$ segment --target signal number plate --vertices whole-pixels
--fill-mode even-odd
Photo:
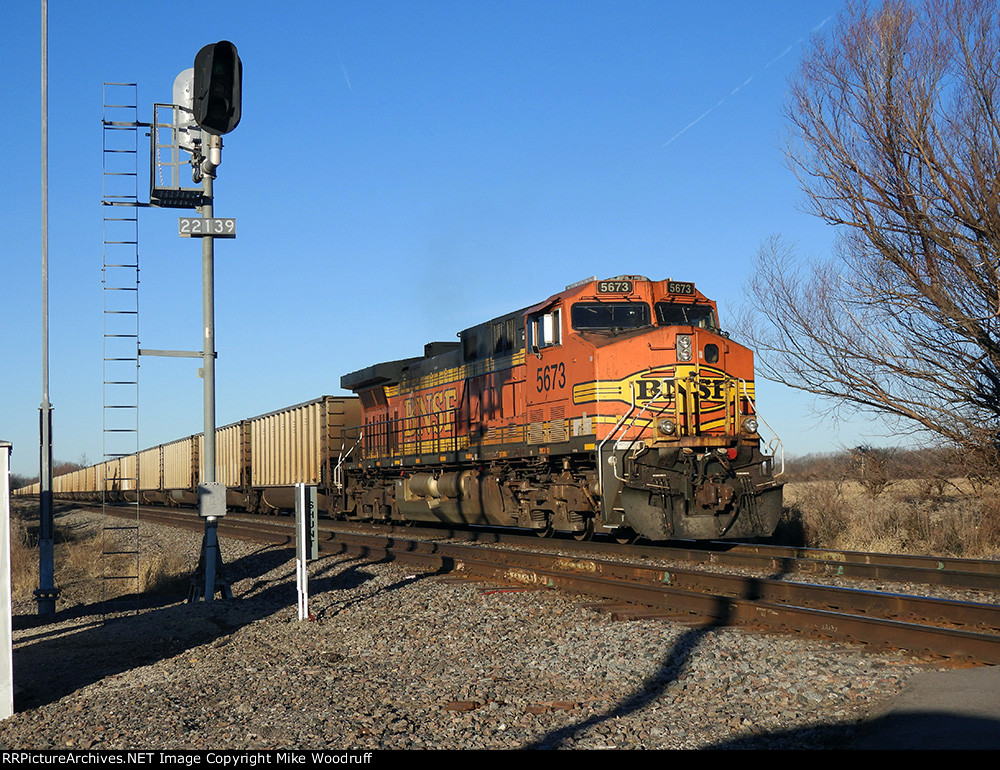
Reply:
[[[179,221],[179,236],[184,237],[201,237],[236,238],[236,224],[234,218],[195,218],[181,217]]]

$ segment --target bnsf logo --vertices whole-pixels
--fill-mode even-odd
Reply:
[[[649,379],[636,381],[636,400],[646,402],[660,399],[671,400],[679,393],[682,398],[691,392],[689,383],[682,382],[675,386],[674,380],[666,380],[662,381]],[[709,401],[722,401],[724,397],[724,380],[702,380],[697,387],[697,394],[701,399]]]

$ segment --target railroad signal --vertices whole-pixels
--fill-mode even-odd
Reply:
[[[194,119],[201,128],[211,134],[224,135],[236,128],[240,121],[241,111],[242,64],[235,45],[227,40],[203,47],[196,56],[194,64],[194,98],[193,103]]]

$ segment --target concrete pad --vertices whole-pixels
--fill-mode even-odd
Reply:
[[[909,681],[904,692],[849,748],[860,750],[878,750],[922,749],[929,750],[1000,749],[1000,665],[979,668],[918,674]]]

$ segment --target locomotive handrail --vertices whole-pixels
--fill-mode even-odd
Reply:
[[[461,446],[461,439],[470,440],[468,436],[460,436],[458,432],[460,409],[455,408],[424,414],[406,415],[367,423],[369,430],[368,441],[364,442],[365,460],[375,457],[396,458],[405,463],[407,457],[446,452],[457,452]]]
[[[601,443],[598,452],[599,460],[605,443],[613,438],[615,434],[636,408],[634,383],[630,381],[630,387],[632,404],[628,412],[624,415]],[[626,448],[626,452],[635,451],[634,457],[646,448],[645,443],[641,438],[641,428],[640,435],[636,436]],[[630,427],[635,425],[635,421],[650,407],[648,402],[632,419]],[[625,479],[617,475],[617,462],[612,462],[609,457],[609,462],[615,469],[615,479],[625,483]],[[603,470],[603,463],[599,463],[599,484],[603,484],[603,476],[600,471]],[[640,442],[642,446],[636,447],[636,442]],[[623,437],[627,434],[628,428],[626,428]],[[666,406],[659,410],[661,414]],[[621,439],[615,442],[620,443]]]
[[[780,450],[781,454],[781,470],[778,472],[773,474],[775,478],[785,473],[784,463],[785,459],[784,455],[783,442],[775,435],[769,443],[768,441],[768,447],[771,451],[772,457]]]
[[[767,447],[771,452],[772,458],[780,449],[781,469],[779,472],[772,474],[776,477],[784,474],[785,470],[785,458],[784,454],[783,443],[777,434],[760,414],[756,406],[755,400],[749,393],[747,384],[745,378],[738,378],[743,387],[744,395],[753,408],[755,418],[769,430],[773,437],[767,443]]]
[[[625,452],[633,452],[633,459],[647,448],[645,442],[641,437],[641,432],[646,428],[640,428],[640,433],[636,437],[632,439]],[[637,421],[646,410],[650,409],[650,402],[643,406],[640,410],[632,419],[630,427],[635,425]],[[650,426],[655,425],[655,417],[662,413],[668,407],[664,406],[657,411],[656,415],[653,415],[651,410],[652,419]],[[627,434],[627,428],[623,436]]]
[[[605,444],[614,436],[623,423],[636,408],[635,399],[635,390],[634,383],[630,381],[631,406],[605,438],[598,447],[598,482],[603,499],[605,494],[604,485],[604,463],[603,452]],[[620,481],[624,482],[623,478],[618,477],[617,472],[615,472],[615,478]]]
[[[364,437],[364,429],[361,427],[356,441],[346,453],[340,453],[338,457],[338,461],[333,470],[333,484],[339,490],[344,489],[343,478],[343,464],[352,453],[357,446],[361,443]]]

